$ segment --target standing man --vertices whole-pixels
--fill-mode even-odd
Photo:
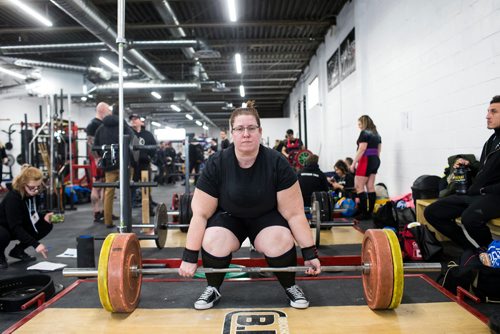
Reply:
[[[229,147],[230,143],[228,137],[227,139],[227,134],[225,130],[221,130],[220,132],[221,144],[220,142],[221,148],[221,150],[223,150]]]
[[[488,129],[495,130],[483,147],[480,160],[480,167],[466,194],[461,195],[457,194],[442,198],[427,207],[424,212],[425,219],[439,231],[464,249],[474,249],[479,248],[484,250],[492,241],[492,233],[486,224],[489,220],[500,217],[500,171],[500,94],[493,97],[487,110],[486,120]],[[462,158],[455,160],[454,167],[465,166],[470,166],[470,162]],[[467,233],[477,245],[467,238],[463,230],[454,220],[461,216],[461,221]]]
[[[140,145],[157,145],[156,139],[153,134],[145,129],[144,124],[144,119],[137,114],[134,113],[129,116],[130,125],[133,130],[135,134],[139,139]],[[141,179],[141,171],[148,171],[149,177],[151,176],[151,171],[150,164],[153,157],[155,156],[157,149],[141,149],[139,155],[139,159],[136,163],[134,167],[133,181],[138,183]],[[154,216],[155,214],[153,207],[152,208],[153,203],[150,197],[150,216]],[[133,191],[132,200],[134,200],[135,195],[135,191]]]
[[[102,182],[104,179],[104,173],[103,169],[97,166],[100,158],[97,152],[92,151],[92,147],[94,143],[95,134],[98,128],[102,125],[102,121],[106,116],[111,115],[111,108],[106,102],[101,102],[97,104],[95,119],[94,117],[86,127],[87,139],[88,155],[91,172],[92,182]],[[103,208],[104,188],[92,187],[91,194],[91,200],[94,218],[94,222],[97,223],[102,222],[104,217]]]
[[[97,130],[95,134],[94,143],[96,146],[107,145],[115,145],[116,149],[104,152],[100,151],[99,153],[104,171],[105,183],[111,183],[119,181],[119,164],[120,164],[118,151],[119,139],[119,111],[118,107],[114,107],[112,113],[103,119],[103,123]],[[112,221],[113,219],[113,205],[115,190],[114,186],[113,187],[105,188],[104,195],[104,222],[107,228],[111,228],[115,226]],[[134,133],[127,124],[124,124],[124,134],[133,137]]]

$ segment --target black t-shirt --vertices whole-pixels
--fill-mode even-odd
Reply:
[[[210,157],[196,185],[197,188],[218,199],[219,209],[240,218],[252,218],[261,216],[277,208],[277,192],[287,189],[297,181],[296,175],[283,155],[276,151],[260,145],[259,152],[255,162],[251,167],[245,169],[240,167],[236,158],[234,145],[230,145],[227,149],[217,152]]]
[[[381,142],[381,138],[380,135],[373,132],[369,130],[362,130],[358,138],[357,143],[357,144],[365,142],[367,143],[367,148],[378,148],[378,146]]]
[[[227,139],[223,139],[221,142],[221,150],[223,150],[229,147],[230,143],[228,139],[226,138]]]
[[[304,206],[311,206],[311,197],[313,192],[323,191],[327,192],[329,189],[329,184],[326,177],[324,173],[320,170],[318,165],[311,166],[307,166],[298,173],[298,178],[301,190],[304,203]]]

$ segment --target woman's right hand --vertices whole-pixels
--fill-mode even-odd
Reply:
[[[48,249],[43,244],[39,244],[36,248],[35,251],[40,254],[46,259],[48,258]]]
[[[183,261],[182,262],[178,272],[180,276],[185,277],[193,277],[196,271],[197,267],[197,263],[191,263]]]

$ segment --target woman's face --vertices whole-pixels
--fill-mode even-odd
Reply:
[[[358,121],[358,127],[360,130],[364,130],[362,123],[359,119]]]
[[[262,129],[258,125],[256,118],[252,115],[240,115],[235,117],[232,130],[233,141],[236,150],[242,153],[250,153],[258,151],[261,138],[262,134]]]
[[[41,189],[42,180],[37,180],[39,181],[33,180],[30,181],[29,180],[25,186],[25,190],[27,195],[32,197],[38,195],[38,194]]]
[[[334,167],[334,171],[337,172],[335,173],[341,177],[345,176],[344,172],[340,169],[338,167]]]

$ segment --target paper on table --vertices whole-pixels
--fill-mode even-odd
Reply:
[[[77,258],[77,250],[73,248],[67,248],[63,253],[56,256],[56,257],[73,258]]]
[[[33,270],[50,271],[54,271],[65,267],[68,265],[61,263],[54,263],[46,261],[44,261],[37,263],[27,268],[27,270]]]

